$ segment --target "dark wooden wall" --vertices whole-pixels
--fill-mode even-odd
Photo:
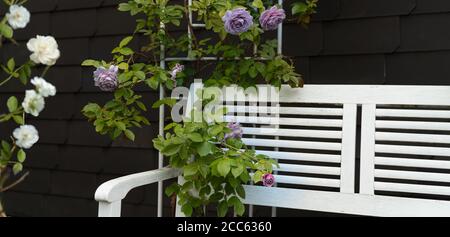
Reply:
[[[1,62],[12,56],[23,61],[29,54],[23,46],[25,40],[37,34],[51,34],[57,38],[63,56],[46,78],[56,85],[59,93],[56,97],[49,99],[45,111],[38,120],[32,119],[27,120],[39,129],[41,138],[38,145],[31,150],[26,163],[32,172],[28,179],[5,197],[5,204],[9,214],[15,216],[96,216],[97,207],[93,197],[96,187],[104,181],[126,174],[153,169],[157,166],[157,152],[152,148],[151,139],[157,132],[158,110],[149,111],[148,116],[154,125],[138,131],[136,144],[123,141],[111,142],[108,138],[97,135],[80,113],[82,106],[90,101],[103,102],[112,96],[107,93],[103,93],[93,86],[92,70],[80,67],[80,63],[87,58],[108,59],[110,51],[119,40],[134,30],[134,19],[115,10],[118,0],[30,0],[25,6],[32,11],[32,20],[26,30],[17,31],[16,38],[22,44],[21,48],[8,43],[0,52]],[[294,58],[298,71],[304,75],[306,83],[403,84],[450,84],[450,0],[320,0],[319,12],[308,30],[293,24],[285,25],[284,42],[285,54]],[[151,216],[156,214],[156,186],[134,190],[124,202],[124,216]],[[22,98],[23,88],[19,83],[14,82],[0,88],[0,106],[11,94]],[[321,215],[317,213],[280,210],[280,215]],[[144,90],[145,100],[149,105],[158,97],[157,93]],[[13,127],[0,123],[0,137],[9,136]],[[261,208],[258,215],[268,215],[270,210]],[[2,4],[0,14],[6,12]],[[171,210],[166,208],[166,214]]]

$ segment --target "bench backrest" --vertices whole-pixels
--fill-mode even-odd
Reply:
[[[256,186],[246,186],[247,195],[245,202],[249,204],[330,212],[382,216],[407,216],[450,215],[450,203],[443,200],[450,199],[450,140],[450,87],[440,86],[368,86],[346,85],[306,85],[305,88],[294,89],[284,86],[279,93],[279,100],[266,99],[249,94],[244,104],[241,97],[225,96],[229,113],[224,120],[242,122],[244,129],[244,140],[246,144],[255,148],[258,152],[279,160],[280,166],[275,177],[279,187],[271,188]],[[362,108],[361,129],[357,123],[359,104]],[[361,163],[357,163],[356,148],[359,142]],[[278,121],[274,129],[266,126],[268,122]],[[235,95],[243,93],[235,87],[231,87],[227,90],[235,90]],[[260,86],[259,91],[267,91],[267,86]],[[359,188],[355,186],[355,180],[359,180]],[[356,138],[361,130],[361,140]],[[197,84],[193,84],[193,88],[202,87]],[[267,119],[276,115],[276,120]]]

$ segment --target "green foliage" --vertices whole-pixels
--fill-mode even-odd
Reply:
[[[19,148],[14,137],[10,136],[10,141],[6,140],[0,140],[0,195],[23,181],[28,174],[29,173],[22,173],[27,156],[25,151]],[[26,85],[32,74],[32,69],[35,65],[32,61],[18,62],[13,58],[9,58],[4,62],[0,62],[0,68],[5,73],[0,73],[6,78],[0,78],[0,87],[13,80],[18,80],[24,85]],[[1,109],[6,112],[0,115],[0,123],[7,122],[14,122],[19,125],[25,125],[25,115],[24,110],[21,104],[15,96],[10,96],[6,102],[6,109]],[[12,46],[19,45],[14,38],[14,31],[7,21],[6,15],[3,15],[0,21],[0,51],[5,41],[10,41]],[[22,5],[28,1],[26,0],[3,0],[1,4],[6,4],[7,6],[2,5],[0,8],[6,8],[11,5]],[[45,67],[40,77],[44,77],[49,67]],[[15,177],[13,182],[8,182],[12,176],[20,176],[21,177]],[[4,106],[4,100],[0,106]],[[0,199],[0,209],[2,207]]]
[[[144,103],[139,100],[142,96],[137,94],[132,90],[128,88],[119,88],[114,94],[114,99],[108,102],[102,107],[94,103],[90,103],[83,108],[82,113],[94,124],[96,132],[104,135],[107,134],[114,140],[123,134],[130,140],[135,140],[135,134],[129,129],[135,127],[141,127],[144,125],[150,125],[149,121],[143,116],[142,117],[141,112],[146,110]]]
[[[237,0],[233,1],[225,0],[199,0],[193,1],[192,10],[198,16],[198,20],[205,22],[206,28],[219,34],[221,40],[212,45],[209,38],[199,40],[193,31],[191,37],[185,35],[174,37],[166,31],[166,28],[179,26],[180,22],[187,13],[187,6],[170,3],[166,0],[134,0],[119,4],[119,10],[127,12],[134,16],[138,17],[134,35],[125,37],[112,51],[113,60],[109,62],[99,60],[87,59],[81,65],[86,66],[107,68],[112,65],[117,65],[119,69],[119,88],[114,94],[114,98],[102,106],[95,104],[89,104],[83,110],[84,115],[93,122],[97,132],[101,134],[108,134],[114,139],[123,134],[131,140],[135,139],[130,129],[148,124],[147,120],[142,116],[141,112],[146,110],[146,106],[134,92],[134,87],[144,85],[156,91],[160,86],[170,90],[184,82],[186,77],[194,77],[202,72],[205,67],[200,68],[199,64],[194,68],[188,68],[183,72],[178,74],[174,81],[169,71],[160,67],[158,61],[161,55],[161,49],[164,49],[166,55],[184,54],[188,52],[188,45],[192,46],[189,57],[198,58],[209,56],[220,58],[214,65],[214,71],[204,79],[205,86],[225,86],[233,84],[237,84],[245,88],[254,86],[262,81],[280,88],[282,84],[288,84],[293,87],[300,87],[304,85],[301,75],[295,72],[292,62],[287,58],[277,53],[277,40],[268,40],[261,42],[263,31],[256,21],[252,28],[239,36],[240,41],[236,43],[235,36],[231,36],[226,33],[221,19],[227,10],[237,7],[246,7],[256,20],[264,9],[270,6],[268,1],[257,0],[251,1]],[[10,60],[3,70],[15,77],[19,77],[24,80],[29,73],[27,64],[23,68],[15,69],[14,60]],[[317,0],[312,0],[294,5],[296,14],[311,14]],[[137,34],[146,36],[149,40],[147,44],[139,50],[132,47]],[[174,101],[159,101],[152,107],[158,107],[162,104],[171,105]],[[167,27],[162,29],[160,23],[164,23]],[[254,54],[248,55],[249,49],[253,50]]]
[[[12,143],[10,143],[4,140],[1,140],[0,155],[0,169],[3,169],[11,165],[14,175],[16,175],[22,171],[23,169],[23,163],[25,162],[26,158],[26,154],[24,150],[22,149],[17,150],[16,146]],[[0,190],[1,190],[3,186],[0,186]],[[15,156],[16,160],[13,160]]]
[[[11,39],[13,36],[13,30],[10,26],[6,24],[6,17],[5,20],[1,22],[0,23],[0,35],[6,38]]]
[[[93,124],[98,133],[107,134],[114,139],[122,135],[131,140],[135,139],[133,128],[148,125],[147,119],[141,113],[147,110],[146,105],[135,91],[136,86],[146,86],[154,90],[172,90],[175,86],[187,85],[188,79],[195,78],[200,75],[204,80],[205,86],[226,86],[234,84],[247,88],[262,82],[278,87],[288,83],[291,87],[303,87],[302,76],[296,72],[291,60],[277,51],[277,40],[266,39],[258,20],[262,12],[273,5],[275,1],[263,0],[193,0],[191,8],[166,0],[130,0],[119,5],[118,10],[136,17],[136,26],[133,34],[124,38],[111,52],[112,60],[108,62],[101,60],[88,59],[83,62],[83,66],[108,68],[112,65],[117,65],[119,69],[119,87],[114,93],[111,100],[104,105],[90,103],[84,107],[82,112]],[[153,140],[154,147],[169,159],[171,167],[181,168],[186,181],[183,185],[173,184],[167,188],[166,195],[178,195],[179,204],[186,215],[201,215],[204,206],[216,203],[218,216],[225,216],[231,208],[239,215],[243,215],[245,208],[241,201],[245,196],[243,185],[251,181],[256,183],[261,181],[263,175],[271,172],[275,161],[265,156],[257,155],[239,139],[224,139],[224,135],[231,130],[223,123],[200,122],[195,123],[186,120],[182,123],[171,123],[165,127],[166,134]],[[254,18],[254,25],[247,31],[237,36],[228,34],[225,30],[222,18],[227,11],[238,7],[245,7]],[[190,9],[199,22],[205,23],[206,29],[216,33],[218,37],[208,38],[200,38],[189,21],[188,27],[191,34],[174,34],[166,29],[179,27],[181,22],[191,13]],[[292,11],[300,24],[307,25],[310,21],[310,16],[315,12],[317,0],[294,3]],[[192,63],[185,64],[185,70],[173,76],[170,71],[177,62],[172,62],[163,67],[158,62],[162,57],[185,55],[191,58]],[[163,105],[172,107],[177,101],[167,98],[153,103],[152,108],[156,109]],[[147,40],[144,46],[140,48],[133,47],[137,36],[143,36]],[[199,62],[202,57],[210,57],[218,59],[207,63]]]
[[[319,0],[307,0],[304,2],[302,1],[293,3],[292,6],[292,15],[297,17],[297,22],[301,24],[306,27],[310,23],[312,14],[316,13],[317,4]]]
[[[184,122],[183,124],[173,123],[164,137],[160,136],[153,140],[154,147],[170,159],[170,165],[175,168],[180,168],[186,182],[181,185],[173,184],[166,189],[166,194],[170,196],[174,194],[178,195],[178,204],[182,206],[182,211],[188,216],[195,214],[201,214],[204,206],[218,203],[217,216],[226,216],[231,207],[237,215],[242,216],[245,210],[241,200],[246,195],[242,185],[247,184],[251,179],[251,173],[255,173],[252,180],[256,183],[260,182],[264,173],[271,173],[276,161],[262,155],[256,155],[254,150],[248,149],[240,139],[224,139],[225,134],[231,132],[226,123],[210,123],[204,122]]]

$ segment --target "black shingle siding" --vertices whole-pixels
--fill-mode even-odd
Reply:
[[[38,120],[30,118],[29,123],[37,125],[41,138],[38,145],[29,152],[27,163],[31,173],[29,178],[6,196],[5,203],[9,214],[15,216],[96,216],[98,207],[93,198],[95,189],[103,182],[124,175],[156,168],[158,155],[151,142],[158,129],[158,110],[149,110],[146,115],[153,125],[136,131],[136,144],[121,140],[113,142],[107,137],[96,134],[92,125],[86,122],[80,111],[87,102],[106,102],[112,94],[101,92],[93,86],[92,69],[80,67],[81,62],[86,58],[111,59],[110,51],[124,37],[134,31],[134,18],[115,10],[119,0],[30,0],[26,5],[33,14],[28,29],[16,31],[16,38],[22,45],[18,47],[8,43],[0,52],[0,57],[3,62],[13,54],[18,62],[26,61],[29,54],[25,46],[26,40],[36,34],[51,34],[57,38],[62,54],[56,66],[51,69],[46,78],[57,86],[59,95],[48,100],[46,109]],[[450,0],[320,0],[319,12],[314,17],[309,29],[291,23],[284,25],[284,53],[292,58],[298,71],[303,74],[306,83],[359,84],[433,84],[448,85],[450,72]],[[130,192],[123,205],[123,216],[156,216],[156,184]],[[11,94],[22,98],[23,88],[18,82],[12,82],[0,88],[0,99],[1,105]],[[140,88],[148,108],[158,96],[158,92],[152,92],[146,88]],[[280,209],[279,216],[305,215],[322,215],[324,214]],[[15,127],[9,124],[0,124],[0,137],[6,137]],[[270,215],[270,208],[259,208],[256,215]],[[133,48],[145,44],[145,37],[133,42]],[[181,27],[171,28],[176,35],[184,31],[185,22]],[[170,215],[169,201],[166,197],[164,213]],[[208,37],[208,33],[200,32],[200,38]],[[288,0],[285,5],[289,6],[294,0]],[[0,14],[4,14],[5,9],[0,9]]]

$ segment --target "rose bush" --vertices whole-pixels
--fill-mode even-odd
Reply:
[[[34,89],[26,90],[24,99],[21,104],[15,96],[11,96],[6,102],[7,112],[4,114],[0,114],[0,122],[5,122],[12,121],[20,126],[14,130],[9,140],[1,140],[0,153],[0,217],[6,216],[1,200],[2,194],[15,186],[25,179],[29,172],[22,174],[23,164],[26,159],[26,149],[30,149],[39,139],[39,134],[36,128],[32,125],[26,124],[26,114],[36,117],[40,115],[45,106],[45,98],[56,95],[56,88],[44,79],[46,73],[50,66],[55,64],[60,55],[57,42],[53,37],[49,36],[38,36],[28,41],[27,46],[30,51],[30,60],[20,65],[16,65],[14,58],[10,58],[4,65],[0,64],[1,69],[7,74],[6,78],[0,80],[0,87],[13,80],[20,80],[25,86],[29,81],[34,85]],[[9,6],[9,10],[0,23],[0,49],[5,41],[9,41],[14,44],[18,43],[13,39],[14,34],[14,30],[25,28],[30,20],[30,12],[22,5],[27,1],[9,0],[2,1]],[[32,69],[41,63],[46,66],[39,77],[35,77],[30,80],[33,73]]]
[[[108,62],[100,59],[88,59],[83,62],[83,66],[92,66],[96,68],[93,76],[95,85],[101,90],[114,93],[111,100],[105,104],[90,103],[83,108],[83,113],[93,124],[97,132],[116,139],[122,136],[134,141],[135,136],[132,130],[150,124],[142,114],[148,106],[141,101],[142,95],[135,92],[136,86],[143,85],[154,89],[171,90],[177,86],[188,85],[187,78],[195,78],[211,66],[215,69],[205,77],[204,84],[206,88],[214,86],[221,87],[236,84],[245,88],[252,87],[261,82],[280,88],[284,83],[294,87],[301,87],[303,83],[301,75],[295,72],[293,64],[289,58],[277,53],[277,41],[262,36],[265,32],[277,29],[279,24],[288,19],[283,9],[270,0],[193,0],[191,7],[186,0],[183,5],[170,3],[166,0],[132,0],[119,5],[119,10],[128,12],[132,15],[138,17],[134,34],[125,38],[112,50],[113,60]],[[268,157],[256,154],[252,149],[247,148],[241,139],[243,132],[239,124],[231,123],[212,122],[203,117],[200,121],[193,122],[185,119],[182,123],[172,123],[166,126],[164,135],[153,140],[154,147],[169,159],[170,166],[181,169],[186,182],[182,185],[174,184],[166,190],[168,195],[176,194],[183,211],[186,215],[204,215],[205,207],[211,204],[217,204],[218,216],[225,216],[232,207],[237,215],[243,215],[245,208],[241,201],[245,196],[243,185],[251,181],[271,187],[275,182],[272,169],[276,162]],[[317,0],[295,2],[292,8],[292,14],[298,21],[306,26],[315,11]],[[187,19],[191,14],[197,16],[197,20],[204,23],[206,30],[215,32],[218,37],[199,38],[192,23]],[[170,62],[167,69],[157,61],[174,55],[186,55],[194,63]],[[189,34],[177,36],[166,30],[171,27],[179,27],[183,20],[187,22]],[[130,44],[138,35],[144,35],[150,42],[139,49],[132,49]],[[157,108],[163,105],[173,106],[177,101],[167,98],[155,103],[152,107]],[[206,58],[215,59],[203,65],[199,62]],[[207,96],[203,103],[214,99]]]

